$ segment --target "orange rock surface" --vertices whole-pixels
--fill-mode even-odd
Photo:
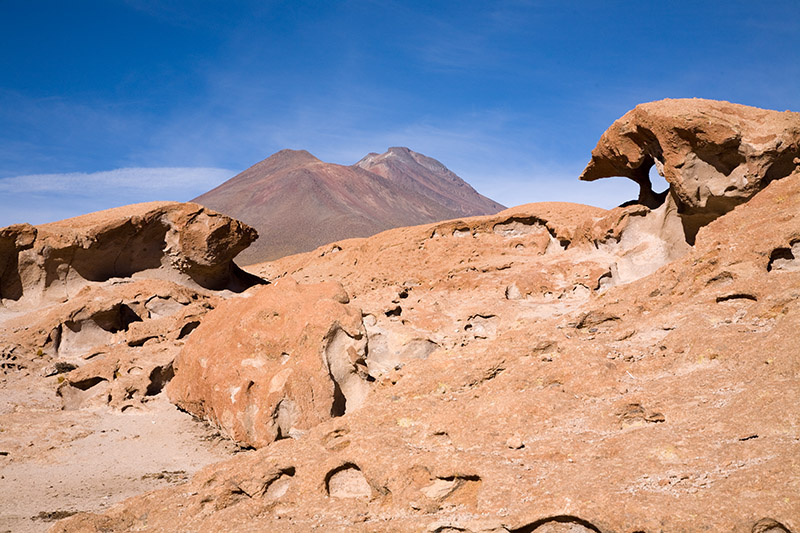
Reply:
[[[269,531],[480,532],[489,533],[719,531],[772,533],[800,530],[800,353],[800,171],[798,162],[778,177],[761,179],[721,213],[709,204],[695,204],[690,225],[674,179],[665,198],[608,210],[572,204],[528,204],[491,215],[396,229],[367,238],[338,241],[306,253],[248,267],[251,273],[271,283],[239,294],[207,293],[196,298],[216,308],[196,319],[201,325],[178,342],[174,324],[153,345],[175,339],[175,377],[167,387],[171,399],[251,449],[207,467],[182,484],[138,495],[102,512],[77,514],[55,524],[50,531]],[[764,130],[784,124],[773,115],[722,103],[681,101],[685,121],[717,131],[709,106],[723,115],[762,116]],[[650,118],[654,130],[670,133],[676,117]],[[781,151],[758,156],[762,169],[784,161]],[[721,122],[742,139],[750,138],[747,123]],[[707,185],[719,177],[698,168],[696,178]],[[72,381],[87,364],[63,374]],[[671,149],[689,155],[686,146],[674,144]]]

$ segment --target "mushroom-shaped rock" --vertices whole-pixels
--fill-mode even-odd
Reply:
[[[237,443],[254,447],[262,447],[278,439],[295,435],[333,416],[340,416],[360,406],[367,392],[366,353],[367,341],[360,310],[347,305],[348,297],[341,285],[331,282],[309,285],[298,285],[289,278],[254,291],[249,297],[229,300],[207,315],[199,327],[192,333],[174,364],[175,377],[167,387],[167,395],[177,406],[217,425]]]
[[[580,179],[588,181],[615,176],[629,177],[640,185],[638,202],[652,208],[657,207],[664,199],[652,190],[649,172],[654,163],[669,184],[680,214],[706,216],[712,220],[748,199],[772,181],[788,176],[800,162],[795,160],[800,156],[800,113],[767,110],[719,101],[699,99],[668,99],[638,105],[615,122],[601,137]]]
[[[35,306],[42,300],[64,300],[87,284],[104,282],[114,278],[145,278],[168,279],[184,284],[210,289],[241,290],[262,281],[238,268],[231,260],[257,238],[256,231],[243,223],[195,204],[171,202],[151,202],[120,207],[34,227],[26,224],[11,226],[0,230],[0,306],[28,301]]]

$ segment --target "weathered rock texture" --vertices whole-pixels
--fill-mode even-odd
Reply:
[[[186,336],[199,324],[200,317],[215,306],[220,295],[207,289],[243,289],[262,280],[239,269],[231,259],[257,236],[252,228],[195,204],[150,203],[109,210],[40,226],[16,225],[0,230],[0,268],[2,272],[0,314],[0,373],[13,380],[21,375],[59,376],[58,393],[66,410],[92,404],[110,405],[124,409],[158,393],[172,376],[172,359]]]
[[[612,176],[625,176],[637,182],[640,187],[639,203],[655,209],[665,198],[653,191],[649,174],[653,164],[670,185],[670,196],[688,227],[687,234],[692,241],[699,227],[750,198],[770,182],[788,176],[797,165],[800,157],[800,113],[771,111],[726,102],[698,99],[668,99],[639,105],[614,123],[603,135],[592,153],[592,158],[580,178],[589,181]]]
[[[207,316],[189,339],[175,362],[175,377],[168,387],[169,398],[180,407],[219,426],[225,434],[243,446],[262,447],[280,438],[295,437],[322,421],[354,411],[363,404],[367,391],[366,356],[367,340],[359,310],[347,306],[348,296],[339,284],[331,282],[312,285],[298,285],[289,278],[251,293],[248,298],[226,301]]]
[[[310,250],[339,239],[369,236],[387,229],[465,216],[495,213],[504,207],[480,194],[437,161],[404,148],[391,148],[384,155],[370,154],[355,165],[347,166],[325,163],[305,151],[283,150],[262,161],[194,200],[199,203],[243,221],[257,229],[261,238],[240,256],[242,264],[250,264]]]
[[[365,316],[369,346],[367,362],[373,357],[373,336],[382,334],[396,356],[406,338],[429,339],[438,346],[424,356],[400,358],[370,370],[376,378],[362,409],[322,422],[295,439],[284,439],[203,471],[186,485],[134,498],[102,515],[77,515],[59,524],[53,531],[147,530],[400,531],[544,532],[549,531],[763,531],[767,526],[796,532],[800,526],[800,479],[796,474],[800,445],[799,417],[800,365],[795,349],[800,313],[800,274],[793,269],[795,243],[800,242],[800,172],[770,184],[750,201],[699,230],[695,246],[651,275],[616,284],[608,264],[638,215],[635,206],[606,211],[562,204],[522,206],[498,215],[396,230],[260,266],[257,271],[270,278],[289,277],[309,283],[338,278]]]
[[[42,531],[45,526],[34,513],[42,511],[43,520],[66,509],[48,507],[53,504],[95,508],[108,501],[180,479],[211,460],[213,443],[192,442],[186,434],[173,437],[170,443],[133,441],[146,435],[162,441],[168,425],[198,434],[209,433],[169,404],[160,392],[173,375],[173,358],[208,310],[260,280],[238,268],[231,259],[256,236],[252,228],[195,204],[155,203],[124,207],[41,226],[17,225],[0,230],[0,468],[0,530]],[[68,450],[89,451],[97,460],[67,456]],[[197,452],[190,457],[175,457],[189,450]],[[146,469],[167,467],[167,473]],[[111,494],[106,487],[120,487]]]
[[[235,266],[232,259],[258,237],[255,230],[237,221],[194,204],[181,204],[173,202],[153,202],[112,209],[35,227],[26,224],[11,226],[0,230],[0,306],[19,307],[23,304],[38,305],[42,302],[64,300],[75,294],[81,287],[118,278],[147,278],[168,279],[208,289],[230,289],[239,291],[258,281]]]
[[[338,241],[307,253],[251,267],[252,271],[279,286],[249,291],[240,301],[223,304],[188,339],[185,354],[194,354],[185,376],[212,376],[195,391],[197,404],[212,401],[222,409],[213,417],[231,433],[247,434],[246,427],[270,428],[265,440],[283,437],[222,464],[210,466],[183,485],[139,496],[101,514],[79,514],[56,525],[52,531],[217,531],[525,532],[800,531],[800,425],[800,360],[797,349],[800,326],[800,169],[771,180],[723,215],[711,201],[692,207],[703,220],[690,240],[685,232],[678,195],[658,206],[636,204],[607,211],[573,204],[530,204],[491,215],[391,230],[370,238]],[[304,403],[314,422],[301,425],[279,403],[295,394],[295,372],[329,391],[338,373],[324,374],[329,332],[340,311],[353,319],[344,341],[358,341],[340,367],[359,384],[360,409],[351,410],[348,390],[340,384],[347,405],[331,413],[336,394]],[[320,282],[339,282],[351,299],[317,295]],[[248,404],[266,408],[258,427],[248,420]],[[251,383],[261,396],[240,404],[242,391]],[[698,179],[715,180],[716,173],[698,173]],[[214,350],[225,364],[212,368]],[[267,395],[255,383],[270,383]]]

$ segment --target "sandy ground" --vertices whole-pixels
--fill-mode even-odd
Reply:
[[[75,411],[62,411],[51,382],[32,375],[0,382],[0,533],[37,532],[46,531],[56,519],[78,511],[94,511],[106,508],[130,496],[183,481],[205,465],[230,457],[237,449],[204,424],[179,411],[161,393],[141,407],[120,412],[106,407],[86,408]]]

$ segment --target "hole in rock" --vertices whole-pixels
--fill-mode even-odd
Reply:
[[[788,247],[783,247],[775,249],[771,252],[769,262],[767,266],[767,271],[769,272],[775,270],[785,270],[789,271],[796,270],[800,270],[800,260],[797,259],[800,255],[800,241],[793,241],[790,248]]]
[[[716,302],[719,303],[734,300],[744,300],[757,301],[757,297],[753,295],[744,293],[736,293],[734,294],[720,296],[716,298]]]
[[[561,515],[541,519],[516,529],[510,530],[510,533],[589,533],[587,532],[601,533],[600,529],[595,526],[588,521],[574,516],[566,515]]]
[[[129,347],[140,347],[144,345],[148,341],[152,339],[158,339],[157,334],[152,336],[146,336],[132,340],[127,343]]]
[[[23,288],[22,279],[19,273],[19,266],[18,259],[19,253],[16,246],[16,238],[12,236],[9,238],[0,238],[0,300],[7,299],[18,301],[23,295]]]
[[[273,412],[272,416],[276,430],[276,435],[275,440],[291,438],[291,431],[295,423],[299,416],[298,410],[294,402],[287,398],[283,398],[276,406]],[[247,388],[248,392],[252,386],[253,382],[251,381]]]
[[[754,524],[751,530],[754,533],[792,533],[789,529],[781,523],[771,518],[763,518]]]
[[[402,312],[402,308],[399,305],[395,307],[384,312],[385,316],[390,317],[400,316]]]
[[[178,339],[183,339],[196,329],[200,325],[200,321],[191,321],[184,325],[179,332]]]
[[[658,196],[662,195],[665,197],[670,185],[662,175],[658,172],[657,165],[654,164],[650,169],[649,174],[651,185],[651,190]]]
[[[333,396],[333,402],[331,408],[331,417],[339,417],[344,415],[346,411],[346,398],[343,393],[338,383],[334,379],[333,382],[334,387]]]
[[[359,467],[351,463],[347,463],[329,472],[326,476],[325,481],[326,491],[329,497],[336,498],[358,498],[371,496],[372,491],[370,486]]]
[[[140,322],[143,320],[127,305],[122,303],[113,306],[112,308],[106,311],[102,311],[94,314],[92,318],[97,325],[104,330],[113,333],[120,331],[126,331],[132,322]]]
[[[283,496],[288,490],[291,483],[291,479],[295,474],[295,467],[289,467],[282,470],[279,476],[275,479],[268,483],[264,490],[264,497],[269,500],[274,500]]]
[[[88,390],[93,387],[106,380],[101,377],[92,377],[80,381],[70,382],[71,386],[80,390],[84,391]]]
[[[786,151],[782,155],[775,159],[765,175],[764,183],[765,185],[773,181],[784,178],[793,172],[796,167],[794,160],[799,155],[797,152]]]
[[[163,388],[174,376],[174,371],[172,363],[170,363],[162,367],[160,366],[154,368],[149,375],[149,383],[147,387],[145,395],[148,396],[153,396],[161,392]]]

